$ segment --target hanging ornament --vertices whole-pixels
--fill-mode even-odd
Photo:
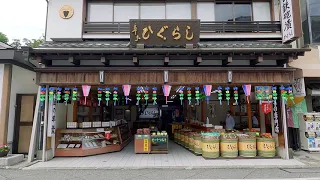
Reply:
[[[125,97],[126,95],[125,101],[127,105],[127,103],[129,98],[128,97],[130,93],[131,87],[131,85],[122,85],[122,87]]]
[[[67,106],[68,101],[70,97],[70,88],[65,88],[64,91],[64,97],[65,103]]]
[[[167,85],[163,85],[162,88],[164,95],[166,98],[166,104],[168,103],[168,99],[167,101],[169,94],[170,96],[171,87],[173,86]]]
[[[139,105],[139,101],[141,100],[141,89],[142,88],[138,87],[135,89],[137,90],[136,97],[137,101],[136,105]]]
[[[46,89],[47,88],[43,87],[41,88],[40,89],[40,105],[43,106],[45,99]]]
[[[222,97],[223,99],[222,95],[223,97],[222,89],[224,89],[220,86],[217,88],[218,92],[218,100],[220,101],[220,105],[222,105]]]
[[[204,87],[203,87],[207,102],[208,105],[209,103],[209,102],[211,94],[212,89],[212,85],[204,85]]]
[[[110,100],[110,96],[111,92],[110,93],[110,88],[105,88],[105,95],[106,105],[108,106]]]
[[[73,88],[72,95],[72,100],[75,101],[77,100],[78,94],[78,89],[77,88]]]
[[[191,96],[192,96],[191,92],[192,94],[191,89],[189,86],[187,89],[187,94],[188,104],[191,105],[192,101],[191,102],[192,98]]]
[[[148,92],[149,88],[147,87],[144,88],[144,94],[145,92],[144,96],[145,102],[146,100],[145,104],[147,105],[149,98],[149,93],[148,95],[149,91]]]
[[[256,96],[259,101],[260,106],[262,103],[262,86],[256,86]]]
[[[182,87],[179,91],[179,95],[181,103],[182,106],[183,104],[184,94],[183,89],[184,91],[184,87]]]
[[[228,106],[230,102],[230,87],[225,87],[225,94],[227,102]]]
[[[85,97],[85,103],[83,104],[87,104],[86,101],[86,99],[90,92],[91,86],[87,85],[82,85],[83,96]]]
[[[233,87],[234,93],[234,98],[235,100],[237,106],[238,104],[239,95],[238,92],[238,87]]]
[[[264,87],[267,98],[269,104],[270,101],[270,89],[269,91],[270,87],[268,86],[266,86]]]
[[[49,101],[53,101],[54,97],[54,89],[55,88],[51,87],[49,89]]]
[[[157,103],[157,87],[153,87],[152,89],[152,93],[153,105],[156,105]]]
[[[57,89],[56,96],[56,100],[59,101],[61,100],[61,94],[62,88],[58,87]]]
[[[195,87],[195,98],[197,102],[196,105],[200,105],[199,98],[200,100],[200,93],[199,95],[200,91],[199,92],[200,88],[199,87]]]
[[[100,102],[102,101],[102,94],[103,88],[98,87],[97,92],[98,106],[100,106]]]
[[[272,98],[274,102],[275,106],[277,103],[277,99],[278,95],[277,92],[277,88],[278,87],[274,86],[272,88]]]
[[[243,85],[242,87],[247,98],[247,103],[249,103],[250,99],[251,89],[251,85]]]
[[[280,88],[281,96],[285,103],[287,102],[287,93],[286,88],[282,85]]]
[[[293,103],[294,104],[295,104],[294,99],[293,90],[292,92],[292,87],[290,86],[288,86],[287,89],[288,96],[289,98]]]
[[[117,100],[118,102],[118,91],[117,93],[118,89],[119,88],[115,87],[113,89],[113,97],[114,105],[115,107]]]

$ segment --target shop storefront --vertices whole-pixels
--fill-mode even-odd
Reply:
[[[281,149],[287,149],[285,113],[283,104],[292,100],[292,85],[294,81],[295,68],[284,68],[283,65],[304,54],[307,49],[295,49],[290,46],[275,42],[265,42],[232,41],[224,42],[199,40],[200,22],[192,19],[192,21],[131,21],[131,41],[91,41],[67,43],[49,42],[38,48],[33,49],[31,53],[38,61],[41,67],[34,69],[37,73],[37,82],[40,86],[37,107],[44,119],[43,133],[47,138],[43,138],[43,152],[42,157],[48,160],[54,157],[65,156],[85,156],[120,151],[130,142],[134,141],[136,153],[171,153],[167,142],[171,139],[188,148],[195,149],[194,153],[201,154],[206,158],[215,158],[220,156],[228,158],[236,158],[240,155],[244,157],[288,157]],[[234,121],[232,128],[227,128],[226,117],[228,110]],[[33,143],[36,143],[36,132],[33,132]],[[235,152],[226,152],[231,148]],[[159,28],[159,32],[152,31]],[[249,146],[251,151],[247,152]]]

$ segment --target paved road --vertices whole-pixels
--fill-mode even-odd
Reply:
[[[298,178],[305,179],[307,178],[320,179],[320,169],[312,169],[307,169],[154,169],[120,170],[104,170],[100,169],[86,170],[81,169],[77,170],[28,170],[6,169],[0,169],[0,180],[71,180],[155,180],[192,179],[263,179],[288,179]]]

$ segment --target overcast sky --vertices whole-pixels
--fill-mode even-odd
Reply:
[[[1,9],[0,14],[0,31],[8,36],[10,43],[14,39],[20,39],[27,38],[29,39],[38,38],[45,33],[46,11],[46,0],[0,0]]]

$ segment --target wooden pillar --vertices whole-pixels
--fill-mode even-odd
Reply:
[[[251,108],[251,104],[250,100],[247,104],[247,110],[248,122],[248,126],[251,131],[252,128],[252,115]]]
[[[207,114],[207,105],[206,101],[202,101],[201,104],[201,122],[206,122]]]
[[[10,101],[11,88],[12,76],[12,65],[10,64],[6,64],[4,65],[3,74],[3,81],[2,92],[1,107],[0,126],[0,145],[5,144],[7,144],[7,140],[8,124],[9,119]]]
[[[191,19],[197,19],[197,1],[193,0],[191,2]]]

